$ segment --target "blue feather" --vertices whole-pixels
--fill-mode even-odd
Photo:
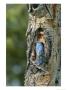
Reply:
[[[43,43],[39,42],[37,42],[36,45],[36,51],[37,55],[42,55],[44,52],[44,47]]]
[[[36,56],[37,58],[35,62],[37,65],[40,65],[44,63],[44,58],[45,60],[44,53],[45,55],[44,51],[44,47],[43,43],[39,42],[37,42],[36,45]]]

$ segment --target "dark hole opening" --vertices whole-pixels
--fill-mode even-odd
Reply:
[[[37,8],[39,4],[32,4],[32,6],[35,10]]]

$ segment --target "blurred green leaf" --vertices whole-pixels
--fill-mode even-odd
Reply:
[[[6,53],[7,53],[7,56],[6,56],[6,73],[7,74],[6,77],[8,78],[6,80],[7,85],[11,85],[12,86],[12,85],[24,85],[24,73],[25,73],[25,67],[26,67],[26,37],[25,37],[26,29],[27,29],[27,24],[28,24],[28,13],[27,13],[27,6],[26,5],[22,5],[22,4],[7,4],[7,6],[6,6]],[[17,72],[17,70],[19,70],[19,67],[22,67],[21,73],[18,73],[19,71]],[[15,65],[18,65],[19,64],[19,67],[15,67]],[[15,67],[14,69],[14,71],[12,71],[14,66]],[[15,84],[16,81],[18,82]],[[18,73],[17,75],[16,73]],[[18,69],[15,69],[18,68]],[[16,70],[16,72],[15,71]],[[15,73],[14,72],[15,72]]]

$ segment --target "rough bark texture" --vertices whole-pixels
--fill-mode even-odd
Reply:
[[[29,17],[28,28],[26,33],[27,39],[27,68],[25,76],[25,86],[57,86],[61,85],[61,72],[60,74],[61,70],[61,34],[60,36],[61,32],[60,33],[61,25],[61,5],[59,4],[40,4],[34,5],[36,4],[33,4],[29,5]],[[37,54],[35,48],[36,50],[36,46],[37,42],[43,43],[45,47],[44,49],[45,53],[44,52],[44,57],[41,57],[46,61],[44,62],[40,65],[41,64],[37,65],[35,62],[37,61]],[[42,34],[44,35],[40,36],[38,35]]]

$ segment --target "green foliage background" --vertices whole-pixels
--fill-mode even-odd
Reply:
[[[11,86],[23,86],[24,84],[24,75],[26,67],[26,39],[25,35],[27,28],[28,20],[28,16],[27,7],[26,5],[18,4],[7,4],[6,7],[6,85]]]

